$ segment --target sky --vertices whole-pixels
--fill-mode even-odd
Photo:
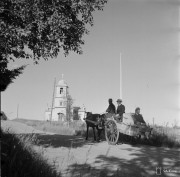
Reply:
[[[74,105],[79,106],[85,105],[87,111],[91,111],[94,113],[101,113],[105,111],[108,106],[108,99],[112,98],[116,106],[116,101],[120,96],[120,52],[122,55],[122,98],[127,112],[133,112],[137,106],[141,108],[141,112],[146,122],[152,123],[153,117],[156,124],[163,125],[167,123],[170,125],[177,123],[180,125],[180,8],[178,0],[110,0],[105,6],[104,11],[99,11],[94,13],[94,26],[87,28],[91,31],[89,35],[84,36],[85,44],[82,48],[84,53],[81,55],[71,52],[66,58],[61,52],[56,59],[49,59],[49,61],[41,61],[39,65],[35,65],[30,61],[17,61],[11,64],[12,68],[20,65],[29,63],[23,74],[18,78],[2,94],[2,109],[10,119],[17,118],[17,108],[19,106],[18,117],[28,119],[37,119],[44,120],[44,113],[48,106],[50,106],[52,101],[54,78],[60,81],[62,73],[69,87],[69,91],[74,100]]]

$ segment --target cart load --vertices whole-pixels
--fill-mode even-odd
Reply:
[[[110,144],[116,144],[118,140],[119,136],[119,132],[120,133],[127,135],[136,137],[147,134],[150,134],[152,130],[153,129],[145,125],[140,125],[135,124],[136,120],[135,121],[134,113],[125,113],[124,115],[123,113],[123,118],[122,122],[116,120],[114,116],[108,117],[107,118],[105,125],[105,133],[106,139],[109,143]]]

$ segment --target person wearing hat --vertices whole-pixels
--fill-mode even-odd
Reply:
[[[125,107],[122,103],[122,99],[118,99],[117,101],[117,105],[118,104],[116,113],[117,113],[115,117],[117,119],[121,121],[122,121],[123,117],[123,113],[125,113]]]
[[[138,106],[135,110],[134,118],[135,120],[135,124],[140,125],[146,125],[146,123],[143,118],[143,117],[140,113],[140,109]]]
[[[109,105],[106,111],[107,113],[111,114],[115,114],[116,110],[114,103],[113,105],[113,100],[111,98],[108,100],[109,104]]]

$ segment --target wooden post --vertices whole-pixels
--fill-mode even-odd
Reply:
[[[17,120],[19,117],[19,103],[17,106]]]
[[[153,118],[153,127],[154,125],[154,116]]]

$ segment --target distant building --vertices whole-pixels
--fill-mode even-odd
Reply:
[[[45,112],[45,120],[50,121],[51,119],[51,114],[52,116],[52,121],[66,121],[67,117],[67,112],[69,100],[70,95],[69,94],[69,88],[67,84],[62,77],[62,78],[56,85],[54,92],[55,92],[53,100],[53,108],[48,108]],[[86,114],[82,112],[86,110],[84,109],[82,110],[80,107],[73,107],[73,104],[71,107],[71,110],[69,110],[71,113],[71,121],[80,119]]]
[[[78,110],[78,112],[79,120],[84,121],[86,121],[84,119],[86,115],[86,110],[84,106]]]

